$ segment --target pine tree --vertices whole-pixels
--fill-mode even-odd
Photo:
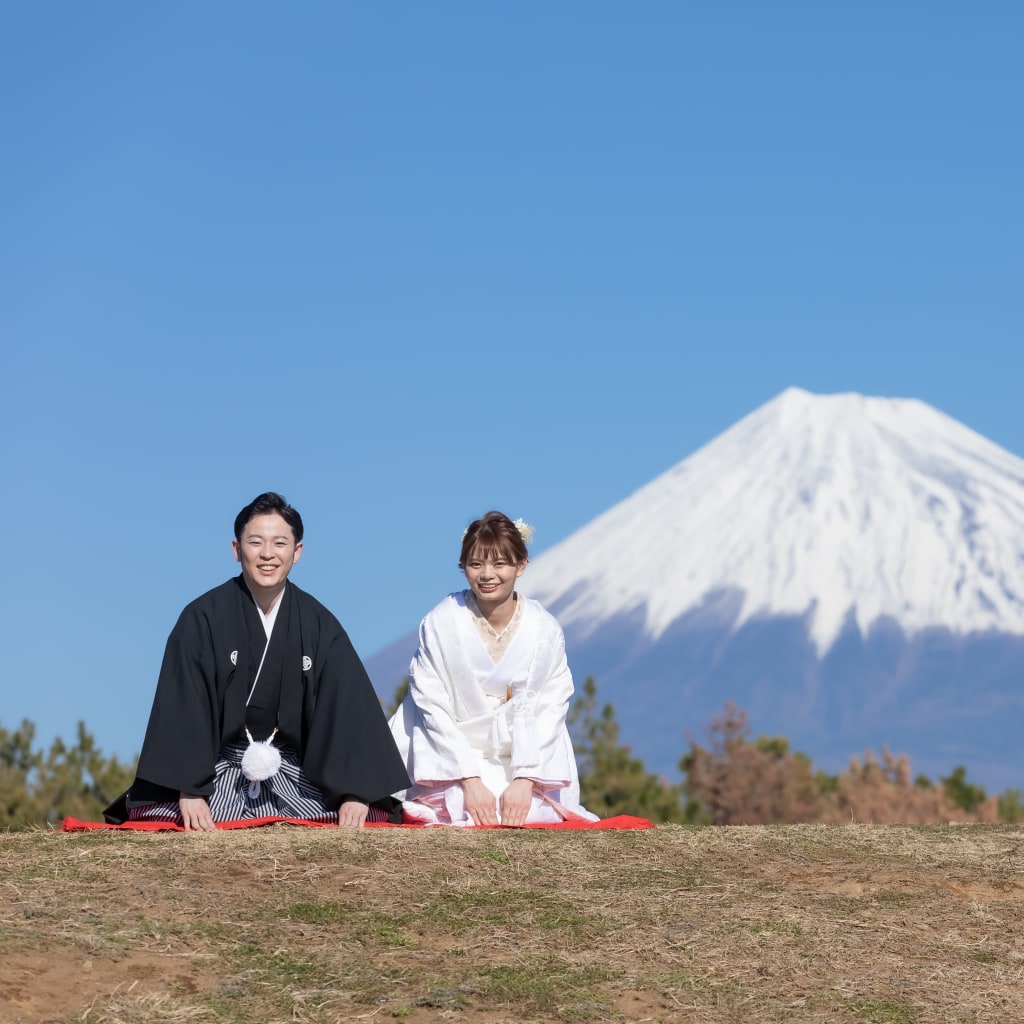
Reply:
[[[390,719],[402,704],[408,692],[411,679],[407,676],[398,684],[391,699],[390,703],[384,706],[386,716]]]
[[[568,725],[575,738],[574,745],[580,777],[581,803],[602,818],[623,814],[628,814],[649,819],[653,822],[682,822],[685,816],[680,800],[681,787],[670,785],[661,777],[647,772],[643,762],[631,754],[630,749],[619,741],[619,727],[612,704],[606,703],[599,712],[594,678],[588,676],[568,715]]]
[[[82,722],[78,722],[76,746],[69,746],[60,738],[55,739],[46,755],[32,748],[36,727],[26,720],[17,731],[12,734],[0,726],[0,826],[19,828],[54,823],[69,816],[87,820],[99,820],[103,809],[129,786],[134,777],[135,763],[125,764],[115,757],[106,757],[97,749],[94,738]]]
[[[971,814],[986,800],[986,791],[981,787],[968,783],[966,779],[966,769],[962,766],[956,766],[950,775],[939,778],[947,795],[955,804]]]
[[[36,726],[25,719],[16,731],[10,732],[0,725],[0,827],[23,827],[35,821],[35,815],[30,788],[30,780],[36,771],[41,760],[41,754],[32,750]]]

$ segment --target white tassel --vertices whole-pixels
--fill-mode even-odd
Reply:
[[[249,739],[249,745],[242,758],[241,765],[242,773],[251,783],[248,789],[249,798],[256,798],[260,791],[260,783],[276,775],[281,766],[282,761],[280,751],[272,745],[273,738],[277,731],[276,729],[266,741],[254,741],[247,728],[245,733]]]

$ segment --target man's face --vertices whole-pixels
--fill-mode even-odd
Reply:
[[[300,558],[303,543],[296,543],[292,529],[277,512],[252,517],[245,526],[240,540],[233,540],[232,546],[237,561],[241,563],[244,580],[254,596],[276,592],[283,588],[291,568]]]

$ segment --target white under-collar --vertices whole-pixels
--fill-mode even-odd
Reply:
[[[270,639],[272,632],[282,601],[284,590],[282,590],[269,612],[264,613],[258,602],[254,601],[258,612],[263,623],[267,639]]]

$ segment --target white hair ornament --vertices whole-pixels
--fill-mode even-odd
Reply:
[[[529,525],[521,518],[517,518],[513,524],[517,529],[523,540],[527,545],[531,542],[534,532],[533,526]]]

